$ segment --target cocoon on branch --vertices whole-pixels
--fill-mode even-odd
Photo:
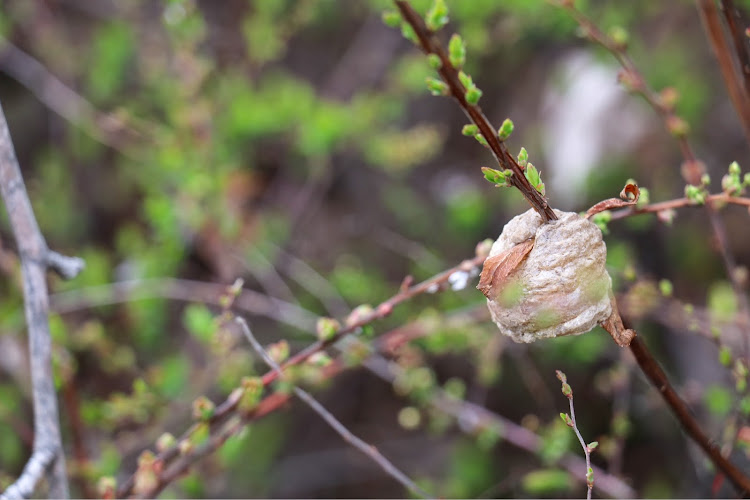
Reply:
[[[620,346],[628,345],[635,333],[623,327],[611,290],[611,279],[606,270],[606,247],[600,230],[595,224],[575,213],[555,210],[558,220],[543,224],[540,215],[530,209],[507,223],[485,262],[478,287],[487,298],[492,318],[502,333],[519,342],[532,342],[538,339],[586,333],[599,324],[605,327]]]

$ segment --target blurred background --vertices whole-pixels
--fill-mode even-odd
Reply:
[[[238,277],[245,282],[234,308],[266,345],[286,338],[294,352],[311,343],[317,316],[345,317],[358,304],[377,304],[396,293],[405,275],[420,281],[473,256],[477,242],[498,236],[507,220],[529,208],[517,191],[495,189],[482,178],[480,166],[494,166],[488,151],[459,132],[467,120],[452,99],[430,96],[424,79],[432,73],[422,52],[380,20],[388,1],[280,0],[4,0],[0,5],[0,97],[37,218],[51,248],[87,260],[86,272],[67,283],[50,274],[55,371],[73,496],[95,497],[97,479],[108,474],[123,482],[135,469],[137,456],[165,431],[179,435],[192,423],[190,403],[202,394],[219,403],[245,376],[266,372],[247,343],[217,323],[218,299]],[[558,414],[569,410],[554,370],[566,371],[574,392],[579,426],[586,440],[601,442],[592,460],[645,497],[704,497],[731,494],[631,361],[601,328],[581,336],[519,346],[501,337],[487,316],[484,298],[471,280],[466,288],[417,297],[365,332],[377,337],[400,327],[418,337],[388,357],[404,370],[390,383],[357,366],[311,390],[332,413],[431,493],[446,497],[582,497],[586,486],[555,464],[566,454],[583,457],[581,448]],[[630,177],[649,190],[652,202],[683,197],[680,149],[651,108],[619,87],[614,58],[577,35],[577,25],[560,9],[538,0],[447,0],[452,19],[441,38],[458,31],[468,44],[467,70],[484,93],[480,105],[496,127],[508,116],[515,122],[510,151],[525,147],[542,175],[552,207],[579,212],[618,194]],[[737,305],[703,209],[683,208],[669,226],[650,214],[611,222],[606,235],[609,268],[625,314],[652,349],[708,433],[746,472],[750,466],[741,435],[750,413],[750,400],[725,357],[738,352]],[[408,493],[298,401],[253,424],[165,491],[164,497],[403,497]],[[630,33],[629,51],[653,89],[676,88],[678,113],[691,125],[690,141],[711,175],[714,193],[732,160],[748,169],[748,146],[691,1],[576,1],[576,5],[605,31],[620,26]],[[22,469],[32,446],[30,388],[18,258],[4,212],[0,232],[0,486],[6,487]],[[503,428],[477,428],[429,407],[431,391],[441,387],[537,434],[542,444],[534,454],[508,443]],[[730,205],[720,213],[729,235],[728,245],[746,278],[750,254],[750,218],[745,208]],[[430,2],[414,0],[414,7],[424,13]]]

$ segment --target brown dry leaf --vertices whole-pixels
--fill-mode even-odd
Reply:
[[[611,198],[600,202],[591,207],[586,213],[585,218],[589,218],[594,215],[603,211],[618,208],[635,205],[639,199],[640,191],[637,185],[633,184],[627,184],[621,192],[619,197],[622,199],[615,198]]]
[[[493,300],[497,295],[510,274],[521,264],[533,247],[535,239],[531,238],[514,246],[502,253],[488,258],[485,260],[477,287],[488,299]]]

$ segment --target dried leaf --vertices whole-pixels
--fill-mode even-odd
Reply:
[[[502,253],[491,257],[485,260],[479,283],[477,287],[486,297],[492,300],[497,296],[508,277],[523,261],[534,246],[534,239],[532,238],[514,246]]]
[[[638,201],[640,195],[640,191],[637,185],[633,184],[627,184],[621,192],[620,195],[620,199],[616,198],[611,198],[600,202],[591,207],[586,213],[585,218],[589,218],[598,213],[612,209],[635,205]]]
[[[636,335],[634,330],[625,328],[619,312],[615,298],[611,296],[612,314],[600,324],[610,334],[615,342],[621,347],[627,347]]]

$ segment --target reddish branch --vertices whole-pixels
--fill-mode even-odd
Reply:
[[[352,320],[345,326],[341,328],[329,340],[316,342],[292,357],[281,366],[282,370],[302,363],[315,353],[321,351],[345,336],[358,331],[361,327],[390,315],[394,307],[418,295],[438,289],[448,283],[449,277],[456,272],[469,272],[482,264],[487,255],[480,254],[472,259],[465,260],[458,265],[431,278],[411,287],[402,288],[397,294],[380,304],[371,311]],[[241,393],[234,393],[216,407],[214,414],[207,422],[213,435],[215,431],[220,433],[210,439],[221,445],[231,434],[221,437],[225,431],[219,431],[221,424],[237,414],[236,410],[241,397]],[[254,411],[243,417],[246,421],[250,421],[278,408],[287,399],[274,394],[270,396]],[[179,457],[179,447],[175,445],[160,453],[155,460],[167,464]],[[131,476],[117,489],[117,496],[121,498],[132,494],[136,476]],[[275,370],[271,370],[262,377],[263,386],[267,386],[279,377]],[[178,475],[170,475],[171,466],[166,468],[159,481],[166,485]],[[177,441],[179,442],[190,437],[200,426],[194,423]],[[185,457],[180,457],[177,462],[182,463],[186,462]],[[189,460],[184,467],[188,466],[195,460]]]
[[[557,220],[557,217],[543,196],[530,184],[516,160],[498,136],[497,131],[488,120],[478,105],[471,105],[465,99],[466,89],[459,80],[458,71],[451,63],[447,54],[441,44],[427,27],[421,17],[405,0],[394,0],[403,17],[412,27],[419,38],[421,49],[427,54],[436,54],[440,59],[442,64],[438,71],[443,80],[448,86],[451,94],[465,113],[478,128],[480,132],[487,142],[498,164],[504,169],[510,169],[513,173],[509,180],[523,195],[533,208],[537,211],[544,221]]]
[[[639,207],[634,207],[613,212],[610,220],[615,220],[641,214],[653,213],[657,213],[678,208],[693,206],[698,206],[694,202],[687,198],[680,198],[678,199],[670,200]],[[723,203],[734,204],[748,207],[750,210],[750,198],[733,196],[723,193],[709,195],[706,200],[716,205]]]
[[[750,68],[747,64],[748,55],[745,46],[748,38],[738,28],[735,17],[738,14],[731,1],[722,0],[725,21],[727,21],[734,44],[736,55],[741,59],[735,63],[733,52],[725,35],[725,31],[720,18],[719,8],[714,0],[697,0],[698,8],[708,39],[718,63],[725,84],[729,93],[730,98],[742,124],[746,137],[750,142]]]

